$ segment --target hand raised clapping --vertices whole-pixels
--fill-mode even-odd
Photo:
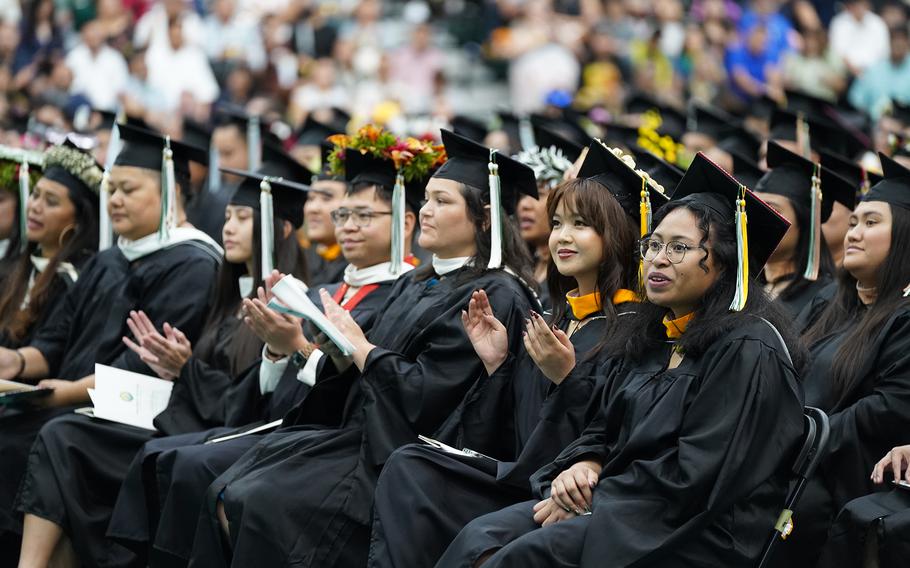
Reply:
[[[526,320],[527,329],[524,335],[524,344],[527,351],[543,374],[554,383],[558,385],[566,378],[575,366],[576,361],[574,348],[568,335],[561,330],[547,325],[543,317],[532,311],[531,318]]]
[[[131,311],[127,321],[127,325],[133,334],[135,341],[127,337],[123,337],[124,344],[135,353],[161,378],[167,380],[174,380],[179,374],[192,353],[192,347],[191,343],[182,332],[168,323],[164,323],[162,330],[163,334],[158,332],[153,323],[143,311]]]
[[[488,374],[492,373],[501,366],[508,356],[508,335],[505,327],[494,315],[486,293],[482,289],[473,293],[466,311],[462,310],[462,322],[476,353],[483,363]]]

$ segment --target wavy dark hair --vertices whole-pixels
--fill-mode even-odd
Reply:
[[[468,217],[474,223],[476,253],[464,270],[458,272],[455,282],[457,287],[486,273],[491,251],[491,235],[489,217],[485,209],[488,192],[460,182],[460,191],[465,200]],[[502,209],[502,266],[511,268],[524,283],[536,293],[538,288],[533,276],[533,261],[525,243],[522,239],[514,220]],[[415,270],[415,279],[424,280],[432,276],[434,272],[431,264],[429,263]]]
[[[860,371],[882,327],[894,313],[910,305],[910,298],[903,297],[903,290],[910,281],[910,264],[903,253],[910,244],[910,210],[891,206],[892,218],[890,252],[876,272],[877,300],[867,307],[860,300],[856,290],[857,280],[845,269],[840,270],[837,277],[837,293],[803,337],[804,344],[809,347],[837,332],[850,328],[834,356],[829,374],[836,396],[838,407],[848,400],[856,386],[864,379]]]
[[[0,334],[15,343],[23,342],[29,335],[34,325],[42,319],[53,296],[64,292],[57,271],[61,262],[69,262],[78,268],[97,251],[99,230],[98,209],[98,197],[86,191],[77,191],[67,188],[67,194],[74,207],[74,229],[43,272],[38,275],[32,287],[28,305],[22,309],[32,269],[31,255],[38,253],[38,243],[29,243],[26,252],[19,256],[0,296]]]
[[[205,360],[209,360],[216,347],[219,328],[227,318],[236,317],[241,303],[239,284],[239,278],[247,275],[246,263],[232,263],[225,261],[220,266],[215,282],[213,300],[203,331],[194,354]],[[274,233],[275,268],[285,274],[290,274],[306,282],[308,277],[305,256],[297,241],[293,229],[285,238],[283,218],[275,217]],[[262,342],[245,324],[236,328],[231,340],[231,372],[237,375],[261,356]],[[254,271],[252,275],[254,284],[251,297],[255,297],[255,290],[263,284],[260,265],[260,253],[261,247],[259,214],[253,215],[252,264]]]
[[[802,277],[808,267],[811,235],[809,229],[811,225],[811,207],[804,202],[785,198],[790,202],[795,214],[794,224],[799,233],[793,259],[794,263],[794,271],[789,284],[778,294],[778,299],[785,300],[798,296],[815,283]],[[819,277],[833,277],[835,273],[835,265],[831,254],[822,237],[819,259]],[[764,273],[759,280],[765,283]]]
[[[714,284],[708,289],[695,309],[695,315],[677,344],[688,355],[697,357],[703,354],[722,336],[745,323],[748,318],[760,317],[769,321],[780,333],[789,350],[795,368],[799,373],[806,363],[807,355],[783,309],[772,302],[753,276],[750,280],[748,299],[742,311],[734,312],[729,309],[736,288],[737,256],[735,227],[732,221],[721,217],[716,211],[698,202],[671,201],[658,210],[653,219],[653,226],[657,227],[671,212],[684,208],[692,213],[702,234],[700,245],[707,250],[695,249],[689,253],[704,255],[699,264],[703,270],[708,271],[706,260],[711,256],[718,274]],[[611,338],[606,347],[633,360],[638,360],[648,351],[659,348],[665,341],[665,328],[661,322],[667,313],[667,308],[643,301],[636,314],[628,317],[633,321],[625,329],[630,332]]]

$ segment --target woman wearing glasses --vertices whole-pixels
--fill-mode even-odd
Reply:
[[[531,478],[537,498],[476,519],[461,532],[436,566],[607,567],[659,564],[678,566],[748,566],[757,558],[787,490],[788,461],[804,430],[797,372],[772,324],[787,338],[793,337],[784,317],[756,285],[746,288],[749,270],[758,271],[785,232],[788,223],[699,153],[675,191],[674,199],[654,216],[655,230],[641,243],[647,300],[635,312],[625,334],[613,336],[606,346],[624,354],[623,364],[606,378],[602,408],[582,436]],[[739,235],[749,253],[748,265],[737,244],[737,209],[745,207],[748,231]],[[799,365],[803,353],[793,353]]]
[[[490,383],[506,393],[490,400],[506,401],[497,411],[514,415],[510,431],[489,434],[502,442],[495,455],[505,461],[495,462],[476,457],[454,456],[427,445],[409,445],[394,453],[382,472],[374,501],[374,517],[370,567],[416,568],[434,565],[458,531],[475,517],[530,498],[529,475],[547,463],[578,436],[597,410],[602,383],[598,380],[611,360],[603,346],[608,335],[625,332],[625,321],[637,303],[638,260],[632,251],[639,235],[642,181],[640,174],[600,142],[593,141],[577,178],[553,188],[546,208],[549,221],[548,289],[566,299],[547,321],[535,312],[528,320],[524,346],[517,357],[509,357],[505,328],[495,318],[483,290],[474,295],[464,322],[476,353],[482,359]],[[661,187],[647,186],[650,205],[655,209],[667,202]],[[439,499],[445,495],[458,494],[458,499]],[[402,514],[402,511],[421,511],[421,515]]]

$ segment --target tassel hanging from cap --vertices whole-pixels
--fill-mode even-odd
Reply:
[[[640,237],[644,237],[651,231],[652,210],[649,195],[647,188],[647,181],[645,177],[642,177],[642,187],[640,195]],[[639,257],[639,261],[638,274],[639,290],[644,290],[644,279],[643,258]]]
[[[903,293],[903,297],[910,297],[910,284],[909,284],[904,288]]]
[[[176,182],[173,158],[173,152],[170,146],[170,136],[165,136],[165,145],[162,151],[161,192],[161,210],[158,235],[160,243],[169,240],[171,233],[177,226]]]
[[[272,187],[267,177],[260,182],[260,267],[261,271],[260,278],[264,280],[274,270],[274,217]]]
[[[261,131],[260,126],[260,118],[255,115],[251,115],[247,123],[247,134],[246,138],[248,149],[248,171],[255,171],[260,168],[262,159]]]
[[[498,165],[496,162],[496,154],[497,150],[491,148],[488,166],[489,172],[490,210],[491,246],[490,257],[488,265],[488,269],[496,269],[501,267],[502,263],[502,218],[501,191],[500,180],[498,172]]]
[[[209,193],[213,194],[219,191],[221,183],[220,158],[218,151],[214,143],[211,143],[209,147],[209,161],[208,168],[207,189]]]
[[[126,119],[122,109],[118,113],[112,127],[105,160],[104,169],[99,195],[99,229],[98,250],[103,251],[113,246],[113,232],[108,207],[110,196],[109,180],[112,167],[121,148],[119,125],[124,123]]]
[[[405,216],[406,212],[405,207],[405,185],[402,173],[397,173],[393,189],[392,200],[392,221],[390,267],[391,274],[400,274],[404,260],[404,250]]]
[[[736,204],[735,226],[737,243],[737,273],[736,288],[733,300],[730,306],[731,311],[741,311],[745,306],[748,294],[749,271],[746,203],[745,198],[745,186],[740,185],[739,195]]]
[[[822,194],[819,164],[816,163],[813,170],[811,191],[810,230],[809,256],[806,268],[803,277],[807,280],[814,281],[818,279],[820,259],[822,234],[821,236],[821,209],[823,196]]]
[[[24,253],[28,246],[27,229],[28,200],[31,189],[30,184],[29,165],[27,161],[23,159],[19,166],[18,176],[19,196],[19,227],[20,251]]]
[[[811,160],[811,141],[809,125],[800,111],[797,118],[796,133],[798,146],[801,153],[804,158]]]

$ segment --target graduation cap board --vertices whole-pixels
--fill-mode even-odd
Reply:
[[[456,133],[469,139],[482,143],[486,138],[489,132],[487,126],[482,122],[473,118],[463,115],[456,115],[451,122],[452,130]]]
[[[160,242],[168,241],[171,232],[177,227],[176,186],[178,179],[185,183],[189,180],[189,161],[208,165],[208,155],[206,150],[171,139],[153,132],[125,125],[119,125],[119,134],[122,145],[114,161],[112,166],[129,166],[161,172],[161,210],[158,237]]]
[[[640,232],[642,236],[651,232],[651,214],[669,201],[668,193],[672,188],[666,190],[644,171],[638,168],[634,157],[614,148],[609,148],[599,141],[595,139],[589,146],[587,155],[578,172],[578,177],[595,181],[609,191],[627,214],[640,225]]]
[[[524,194],[538,199],[536,179],[531,168],[505,155],[499,154],[497,150],[488,148],[443,128],[442,139],[448,159],[436,172],[433,177],[455,181],[486,191],[489,197],[491,226],[491,250],[488,269],[500,268],[502,264],[502,210],[509,214],[514,213],[520,195]]]
[[[576,121],[566,118],[556,118],[535,114],[530,117],[530,122],[534,140],[534,144],[540,147],[547,146],[558,146],[567,154],[577,152],[575,159],[580,155],[582,149],[589,144],[591,138],[585,130]]]
[[[665,193],[671,194],[673,190],[682,178],[684,173],[681,169],[669,163],[647,150],[636,145],[633,150],[637,167],[645,172],[661,186],[665,189]]]
[[[312,117],[308,116],[303,125],[294,136],[295,140],[294,144],[298,146],[320,146],[325,142],[328,137],[342,132],[331,126],[318,121]]]
[[[30,167],[34,166],[37,170],[44,166],[44,156],[39,153],[7,146],[0,146],[0,160],[17,164],[18,168],[17,176],[18,198],[18,220],[20,240],[20,252],[27,250],[28,242],[26,237],[27,227],[27,218],[28,198],[31,192],[31,182]]]
[[[674,201],[699,203],[711,209],[723,218],[735,224],[738,261],[736,291],[730,306],[731,311],[741,311],[747,302],[750,273],[759,273],[789,228],[790,223],[738,181],[702,154],[698,152],[672,197]]]
[[[735,151],[729,151],[733,161],[733,176],[739,181],[743,183],[746,187],[755,191],[759,180],[764,176],[766,172],[760,169],[756,163],[747,157]]]
[[[775,139],[800,142],[801,138],[808,142],[810,148],[817,150],[827,150],[835,153],[844,154],[850,145],[845,130],[827,121],[809,118],[800,113],[794,113],[786,110],[778,109],[772,115],[770,126],[770,138]]]
[[[560,151],[569,161],[574,162],[580,157],[582,151],[586,144],[580,144],[550,129],[543,120],[532,118],[531,121],[534,134],[535,145],[539,148],[554,148]]]
[[[861,196],[866,194],[872,186],[882,180],[882,177],[872,172],[868,171],[859,164],[850,160],[843,156],[824,150],[820,151],[821,164],[827,169],[831,169],[835,173],[849,181],[853,186],[857,195]]]
[[[784,148],[772,140],[768,145],[767,162],[770,169],[759,181],[755,189],[758,192],[780,195],[800,204],[810,205],[810,237],[809,258],[802,278],[813,281],[817,279],[820,261],[822,235],[821,226],[831,215],[834,200],[840,202],[850,209],[853,208],[855,192],[849,182],[815,163]]]
[[[757,160],[761,144],[760,138],[742,126],[736,126],[727,133],[718,143],[718,147],[732,155],[738,153],[741,157],[746,158],[753,162]]]
[[[689,132],[693,132],[705,135],[717,142],[729,134],[730,134],[735,126],[735,119],[731,116],[719,109],[694,102],[689,105],[686,130]]]

